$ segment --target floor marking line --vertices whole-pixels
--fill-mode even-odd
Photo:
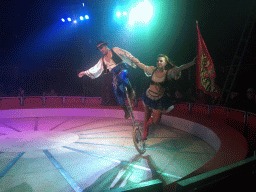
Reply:
[[[72,118],[68,118],[57,125],[51,128],[50,131],[54,130],[55,129],[63,124],[68,122],[74,118],[74,116],[70,117]]]
[[[84,130],[80,131],[75,131],[77,132],[81,132],[91,130],[99,129],[113,126],[117,125],[121,125],[125,123],[122,122],[118,122],[120,123],[115,123],[103,126],[96,127]],[[128,128],[130,125],[127,125]],[[97,122],[96,120],[95,122]]]
[[[147,171],[151,171],[151,169],[138,165],[129,164],[125,162],[118,160],[114,159],[114,158],[102,156],[95,153],[93,153],[77,149],[65,146],[63,146],[63,148],[70,149],[70,150],[78,152],[83,153],[94,156],[101,158],[102,158],[115,162],[124,164],[136,168]],[[183,177],[181,177],[167,173],[166,173],[159,171],[155,171],[162,175],[169,177],[176,178],[176,179],[180,179]]]
[[[20,158],[25,152],[22,152],[20,153],[13,159],[11,163],[10,163],[3,169],[4,170],[0,172],[0,178],[4,177],[4,176],[12,167]]]
[[[77,125],[77,126],[66,129],[62,130],[65,131],[77,128],[81,127],[85,125],[88,125],[92,123],[99,122],[96,120],[92,120],[92,121],[84,123],[85,124]],[[78,132],[82,132],[80,131],[75,131]],[[89,130],[90,130],[90,129],[89,128]]]
[[[81,142],[75,142],[73,143],[88,145],[101,145],[106,146],[119,147],[130,148],[134,148],[135,150],[135,147],[133,146],[128,146],[116,145],[102,144],[89,143]]]
[[[76,192],[83,192],[83,191],[73,179],[64,169],[61,165],[52,155],[48,150],[43,150],[43,151],[48,158],[52,163],[58,170],[61,174],[71,186]]]
[[[135,149],[135,147],[133,146],[127,146],[117,145],[103,144],[90,143],[80,142],[73,142],[75,143],[85,145],[100,145],[105,146],[118,147],[127,148],[131,148]],[[150,148],[146,147],[147,150],[154,150],[158,151],[158,150],[162,151],[166,151],[164,149],[152,148]]]
[[[21,131],[17,129],[12,127],[13,126],[10,126],[4,123],[2,123],[3,125],[9,128],[18,132],[22,132]]]
[[[34,129],[34,131],[38,131],[38,127],[39,119],[40,118],[36,117]]]
[[[78,138],[82,140],[85,139],[112,139],[121,138],[130,139],[133,137],[86,137],[88,138],[84,137],[85,138]]]
[[[132,129],[133,128],[127,129],[128,128],[125,129],[121,129],[117,131],[112,131],[98,132],[92,133],[82,134],[79,135],[93,135],[97,134],[110,133],[116,133],[126,131],[131,131]]]

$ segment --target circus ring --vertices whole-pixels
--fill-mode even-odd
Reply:
[[[147,152],[142,156],[138,154],[133,145],[131,135],[131,121],[123,119],[123,113],[118,106],[101,106],[101,98],[69,97],[59,97],[48,97],[2,98],[0,116],[0,143],[0,188],[6,191],[24,189],[28,191],[35,191],[39,189],[46,191],[99,191],[119,188],[157,179],[162,182],[164,191],[175,191],[176,183],[181,180],[213,170],[246,159],[249,146],[254,144],[255,133],[251,131],[255,124],[255,115],[219,107],[200,105],[193,105],[186,103],[176,105],[174,110],[163,117],[160,125],[151,130],[146,146]],[[135,118],[139,121],[143,121],[143,107],[140,101],[135,109]],[[243,136],[246,131],[247,138]],[[246,130],[243,125],[248,125]]]

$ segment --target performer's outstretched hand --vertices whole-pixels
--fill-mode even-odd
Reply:
[[[79,73],[78,76],[80,78],[84,76],[85,75],[85,71],[83,71]]]
[[[195,57],[192,62],[195,64],[196,64],[196,61],[197,57]]]

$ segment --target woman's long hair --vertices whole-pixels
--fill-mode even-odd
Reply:
[[[159,58],[160,57],[164,57],[167,63],[166,67],[165,65],[165,70],[167,70],[167,71],[174,68],[177,68],[177,66],[173,64],[173,62],[168,58],[169,57],[163,54],[159,54],[158,57]],[[177,76],[177,79],[174,80],[176,80],[180,79],[181,75],[181,71]]]
[[[166,70],[173,69],[171,68],[176,68],[177,66],[173,64],[173,62],[169,59],[167,55],[163,54],[159,54],[157,58],[162,57],[164,57],[167,63],[167,65],[165,67]]]

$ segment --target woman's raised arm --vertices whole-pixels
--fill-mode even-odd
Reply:
[[[189,63],[183,65],[179,67],[171,69],[170,71],[169,69],[168,76],[169,78],[173,78],[176,79],[176,78],[181,72],[182,71],[196,64],[196,56],[193,61]]]

